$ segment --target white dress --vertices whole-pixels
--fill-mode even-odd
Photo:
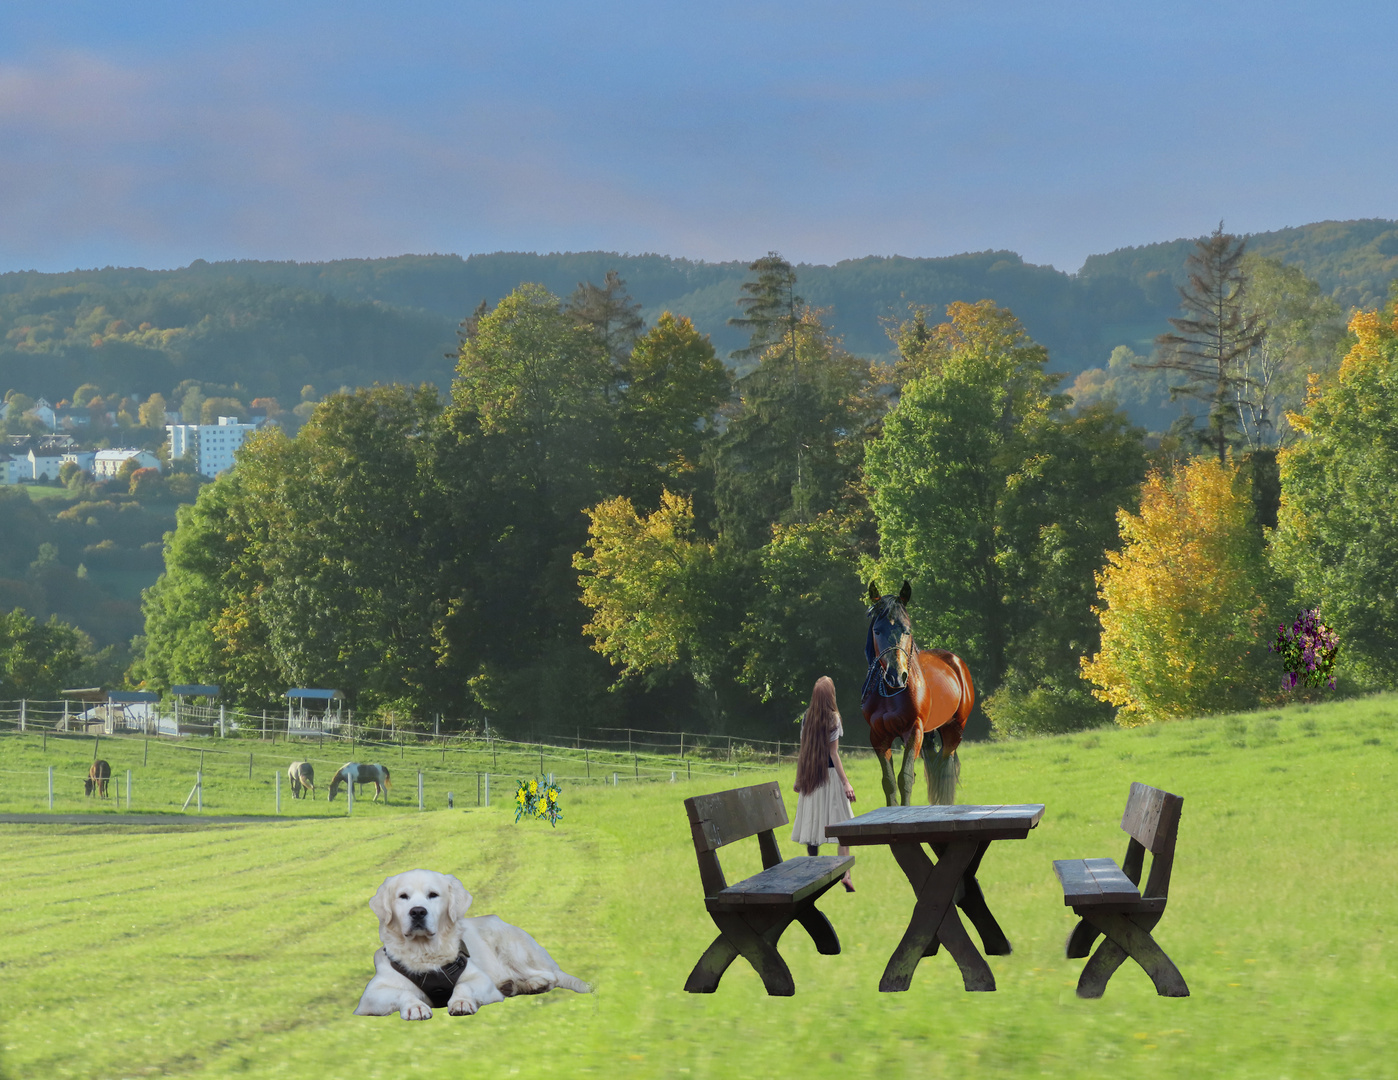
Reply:
[[[794,842],[805,845],[816,845],[839,842],[825,834],[825,826],[851,819],[853,815],[837,770],[831,765],[828,769],[825,781],[817,790],[809,793],[798,793],[797,807],[792,830],[792,838]],[[843,732],[841,723],[831,736],[830,743],[835,744]]]

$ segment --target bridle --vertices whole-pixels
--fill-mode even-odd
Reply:
[[[919,650],[909,631],[907,647],[895,643],[877,651],[871,660],[861,692],[861,698],[868,693],[872,685],[877,687],[879,696],[886,698],[894,697],[911,687],[918,669],[915,659]],[[890,688],[887,679],[888,667],[884,659],[891,654],[906,654],[908,681],[903,687]],[[882,617],[891,623],[886,611],[878,611],[872,606],[866,611],[871,619],[870,632],[871,639],[875,640],[873,633],[873,621]]]

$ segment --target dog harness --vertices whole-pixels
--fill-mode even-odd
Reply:
[[[423,972],[415,972],[406,968],[385,951],[392,968],[419,987],[427,995],[432,1008],[444,1008],[448,1003],[457,981],[465,970],[469,959],[469,952],[463,943],[458,955],[454,961],[448,965]]]

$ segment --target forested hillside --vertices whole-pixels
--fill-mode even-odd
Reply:
[[[186,379],[241,389],[244,398],[272,397],[293,401],[304,385],[319,392],[389,381],[450,383],[457,325],[484,301],[492,306],[526,280],[566,297],[583,281],[601,282],[608,270],[618,271],[652,326],[662,311],[689,316],[723,356],[746,343],[747,335],[728,324],[747,269],[745,263],[706,263],[660,256],[590,253],[431,255],[323,263],[197,262],[178,270],[105,269],[61,274],[11,273],[0,277],[0,388],[59,401],[87,382],[110,394],[166,394]],[[1026,263],[1014,252],[987,252],[932,259],[869,257],[833,265],[797,265],[799,296],[824,312],[823,320],[855,355],[887,359],[894,353],[885,328],[906,319],[910,303],[926,306],[938,317],[950,302],[989,299],[1016,312],[1032,337],[1049,349],[1051,370],[1070,375],[1105,364],[1116,345],[1144,352],[1179,306],[1176,290],[1192,240],[1179,240],[1089,257],[1077,275]],[[1342,306],[1380,306],[1398,269],[1398,222],[1371,220],[1321,223],[1252,236],[1249,250],[1299,266]]]

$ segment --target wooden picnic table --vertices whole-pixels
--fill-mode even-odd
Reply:
[[[980,934],[986,955],[1008,955],[1012,948],[988,907],[975,875],[991,842],[998,839],[1023,839],[1039,822],[1045,810],[1043,803],[1006,805],[896,806],[879,808],[840,823],[826,826],[827,835],[846,845],[886,844],[908,878],[916,897],[912,917],[883,974],[879,987],[881,992],[907,991],[918,962],[944,944],[959,966],[966,991],[994,991],[997,986],[985,958],[975,946],[956,912],[959,905]],[[937,858],[935,864],[921,845],[928,844]]]

